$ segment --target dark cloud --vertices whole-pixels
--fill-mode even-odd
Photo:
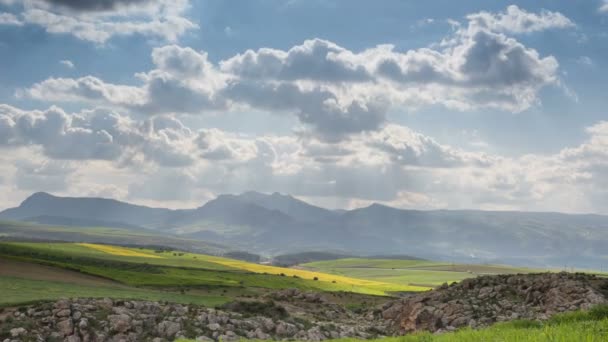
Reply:
[[[156,2],[156,0],[38,0],[47,4],[77,11],[110,11],[118,9],[122,7],[129,6],[143,5]]]

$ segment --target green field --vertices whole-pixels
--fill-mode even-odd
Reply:
[[[168,251],[157,251],[140,248],[130,248],[102,245],[63,243],[1,243],[0,248],[0,255],[17,260],[55,266],[109,279],[131,286],[159,287],[166,288],[187,287],[191,288],[212,287],[262,288],[271,289],[296,288],[307,290],[332,291],[344,291],[376,295],[385,295],[392,292],[421,291],[429,288],[411,286],[404,284],[381,282],[324,273],[262,265],[206,255]]]
[[[306,263],[299,266],[306,269],[350,277],[374,280],[389,283],[431,287],[446,283],[456,282],[479,275],[491,274],[530,273],[534,270],[498,265],[478,265],[456,264],[423,260],[366,259],[362,258],[348,258],[335,260]]]
[[[0,297],[0,306],[6,306],[46,300],[55,300],[61,298],[70,297],[101,298],[108,297],[124,299],[133,299],[157,301],[166,301],[180,303],[191,303],[208,306],[216,306],[230,301],[230,298],[219,296],[207,296],[183,294],[177,292],[161,291],[157,291],[148,289],[105,286],[88,286],[57,281],[46,281],[26,279],[12,277],[0,276],[0,287],[2,294]]]

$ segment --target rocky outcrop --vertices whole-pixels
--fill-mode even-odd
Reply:
[[[459,284],[444,285],[435,290],[392,301],[377,309],[367,296],[358,309],[348,310],[342,303],[352,303],[352,294],[340,293],[330,295],[289,289],[269,293],[260,297],[233,302],[217,308],[143,301],[129,301],[105,299],[68,299],[16,308],[7,308],[0,310],[0,342],[30,341],[65,341],[69,342],[140,341],[167,342],[183,337],[204,341],[234,341],[244,339],[273,340],[302,340],[317,341],[341,338],[373,338],[396,334],[403,334],[423,330],[435,332],[449,331],[462,327],[484,327],[495,322],[519,319],[544,320],[556,313],[589,308],[595,305],[607,303],[608,279],[582,274],[555,273],[549,274],[486,276],[464,280]]]
[[[463,280],[459,284],[443,285],[438,289],[389,303],[384,306],[382,314],[385,319],[389,320],[395,332],[401,334],[423,330],[435,332],[448,331],[467,326],[475,328],[489,325],[496,322],[519,319],[544,320],[557,313],[589,308],[607,302],[605,294],[608,289],[608,279],[598,278],[594,275],[561,273],[485,276]]]
[[[268,299],[231,303],[215,309],[198,306],[139,301],[128,301],[105,299],[63,299],[53,303],[46,303],[12,309],[3,313],[5,320],[0,319],[0,341],[67,341],[71,342],[132,341],[171,341],[183,337],[204,341],[234,341],[244,339],[276,339],[321,341],[326,339],[351,337],[364,338],[382,336],[383,321],[378,314],[375,319],[351,312],[336,304],[326,303],[322,296],[294,290],[269,295],[270,298],[282,298],[286,300],[285,304]],[[308,304],[313,305],[316,311],[301,311]],[[327,316],[335,318],[329,320]]]

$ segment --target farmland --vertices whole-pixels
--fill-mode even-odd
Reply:
[[[308,290],[335,291],[345,291],[376,295],[385,295],[392,292],[423,291],[429,288],[368,280],[310,271],[261,265],[241,261],[206,255],[171,251],[88,244],[56,243],[0,243],[0,254],[14,259],[74,270],[86,274],[98,276],[131,286],[162,287],[166,288],[177,287],[226,287],[280,289],[287,288],[296,288]]]
[[[445,283],[457,282],[467,278],[474,277],[478,275],[520,273],[530,273],[529,269],[497,265],[477,265],[455,264],[422,260],[369,259],[361,258],[347,258],[335,260],[314,262],[300,265],[304,269],[363,279],[371,279],[382,282],[398,284],[407,284],[412,286],[433,287]]]

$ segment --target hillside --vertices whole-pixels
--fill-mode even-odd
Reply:
[[[313,206],[287,195],[248,192],[240,195],[222,195],[196,209],[174,210],[137,206],[112,200],[89,198],[64,198],[41,193],[34,194],[18,207],[0,212],[0,219],[22,220],[51,219],[55,222],[88,222],[134,230],[138,227],[155,230],[164,234],[181,236],[186,239],[217,243],[235,249],[269,256],[282,254],[315,251],[336,251],[351,255],[384,255],[387,259],[394,255],[409,255],[419,258],[464,263],[500,263],[535,267],[588,268],[606,269],[606,251],[604,247],[608,242],[608,217],[597,215],[573,215],[554,213],[492,211],[423,211],[398,209],[376,204],[369,207],[346,211],[332,211]]]
[[[355,310],[348,309],[356,299],[351,297],[344,303],[345,294],[312,293],[292,289],[269,292],[259,298],[233,301],[211,308],[194,304],[179,304],[147,300],[99,298],[77,298],[46,301],[5,309],[0,315],[0,338],[16,338],[30,340],[37,336],[44,338],[58,336],[67,340],[127,340],[131,341],[156,340],[236,341],[245,339],[258,340],[286,340],[309,341],[384,338],[388,336],[399,336],[382,341],[578,341],[603,341],[608,323],[608,311],[606,295],[608,280],[588,275],[563,273],[483,277],[386,303],[376,302],[370,297],[363,297]],[[548,285],[553,291],[538,292]]]
[[[20,261],[36,263],[75,270],[91,275],[98,276],[131,286],[174,287],[220,286],[238,288],[264,288],[271,289],[296,288],[323,291],[346,291],[377,295],[386,295],[395,292],[425,291],[428,287],[381,282],[367,279],[360,279],[325,273],[256,264],[239,260],[200,254],[172,251],[82,243],[0,243],[0,256],[16,259]]]

